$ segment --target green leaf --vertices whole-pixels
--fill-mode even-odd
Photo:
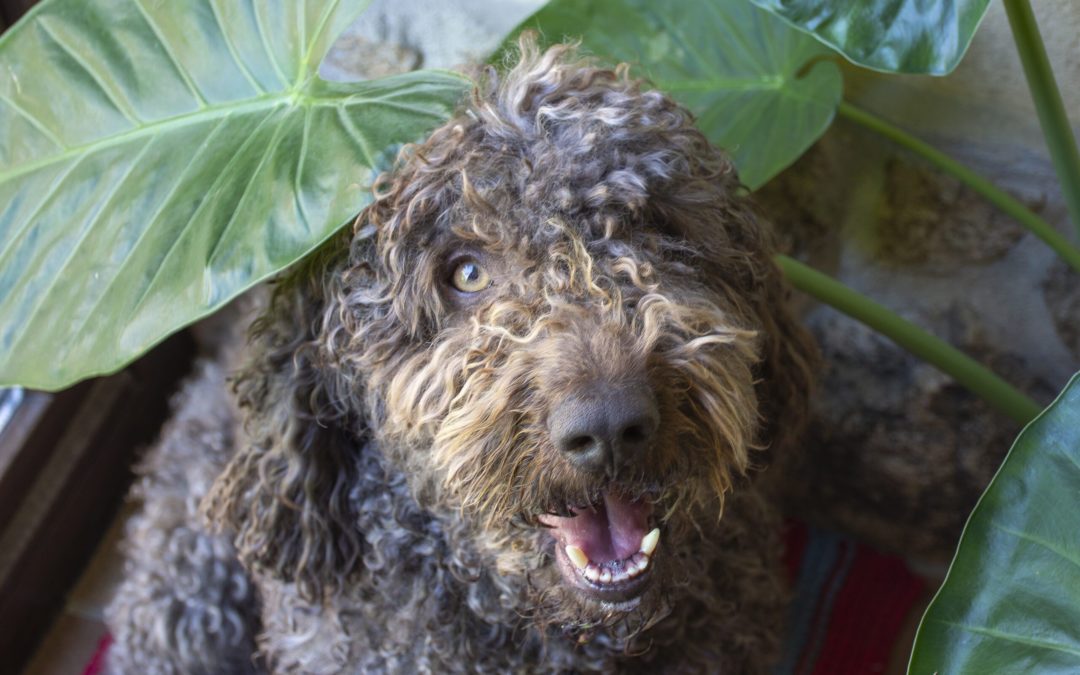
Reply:
[[[175,330],[211,312],[247,288],[295,261],[341,227],[367,202],[374,169],[384,166],[388,147],[414,139],[446,119],[468,84],[451,73],[424,72],[348,85],[322,82],[315,72],[332,41],[366,5],[366,0],[45,0],[0,39],[0,235],[0,381],[51,390],[120,367]]]
[[[989,0],[841,0],[749,0],[755,4],[781,17],[796,27],[809,33],[835,49],[856,64],[881,71],[920,74],[944,75],[952,71],[965,53],[989,5]]]
[[[909,670],[911,674],[1062,673],[1080,673],[1080,374],[1075,375],[1054,403],[1024,429],[968,521],[946,580],[924,616],[917,635]]]
[[[816,63],[800,78],[800,70],[812,60],[832,52],[775,17],[741,0],[673,0],[655,3],[648,0],[553,0],[516,29],[538,28],[548,42],[580,37],[586,49],[605,58],[630,62],[658,88],[674,96],[697,116],[699,128],[716,144],[729,150],[738,168],[741,180],[752,189],[761,185],[800,156],[829,126],[843,90],[839,69],[831,62]]]

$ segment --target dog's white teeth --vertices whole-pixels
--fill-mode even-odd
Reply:
[[[581,548],[573,545],[567,545],[565,548],[565,552],[568,558],[575,567],[579,570],[583,570],[589,565],[589,560],[587,556]]]
[[[641,542],[640,551],[648,556],[651,556],[657,547],[660,535],[660,529],[655,528],[644,536]]]
[[[643,572],[649,563],[649,558],[646,554],[639,552],[632,557],[628,562],[627,560],[626,569],[627,573],[630,577],[634,577]]]
[[[614,568],[601,565],[588,561],[579,547],[567,546],[567,555],[580,574],[591,582],[598,584],[616,584],[637,577],[647,569],[651,561],[649,555],[640,551],[624,561],[618,566]],[[580,566],[577,565],[582,560],[586,563]],[[577,558],[579,552],[582,557]]]
[[[591,562],[580,547],[572,545],[566,545],[564,550],[568,559],[576,570],[586,579],[596,584],[616,584],[641,575],[649,566],[651,561],[650,555],[643,550],[613,566]],[[643,539],[642,546],[655,550],[659,530],[653,530]]]

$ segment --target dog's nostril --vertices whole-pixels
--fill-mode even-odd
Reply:
[[[637,443],[645,441],[648,435],[645,430],[641,425],[633,425],[624,430],[622,436],[622,440],[627,443]]]
[[[563,449],[569,452],[578,452],[587,450],[594,444],[595,440],[593,437],[583,435],[574,437],[565,442]]]
[[[553,445],[577,467],[586,471],[616,473],[628,464],[638,462],[648,452],[659,425],[659,416],[654,396],[648,386],[634,387],[617,388],[599,387],[583,396],[568,397],[551,411],[548,422]]]

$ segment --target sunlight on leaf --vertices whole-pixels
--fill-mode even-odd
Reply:
[[[749,0],[755,4],[774,13],[834,48],[856,64],[881,71],[915,74],[943,75],[952,71],[962,58],[989,6],[990,0],[862,0],[855,2],[840,0]]]
[[[387,164],[387,150],[418,137],[447,118],[469,83],[451,72],[423,72],[353,84],[326,83],[315,72],[334,39],[367,4],[366,0],[204,0],[189,2],[153,2],[149,0],[45,0],[0,38],[0,179],[0,382],[55,390],[87,376],[114,371],[175,330],[211,312],[247,288],[295,261],[347,222],[368,201],[373,171]]]

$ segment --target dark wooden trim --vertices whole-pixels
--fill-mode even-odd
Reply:
[[[0,475],[0,654],[4,654],[4,671],[18,672],[34,652],[113,518],[131,481],[130,467],[138,449],[153,441],[168,412],[168,400],[180,379],[188,372],[196,348],[187,332],[174,336],[120,373],[92,380],[55,395],[32,393],[0,437],[0,458],[8,458]]]
[[[37,0],[0,0],[0,30],[5,26],[11,26],[37,2]]]
[[[42,472],[55,447],[89,390],[90,382],[85,382],[57,394],[32,391],[27,391],[24,399],[14,417],[0,435],[0,533],[4,532],[26,496],[35,477]]]

